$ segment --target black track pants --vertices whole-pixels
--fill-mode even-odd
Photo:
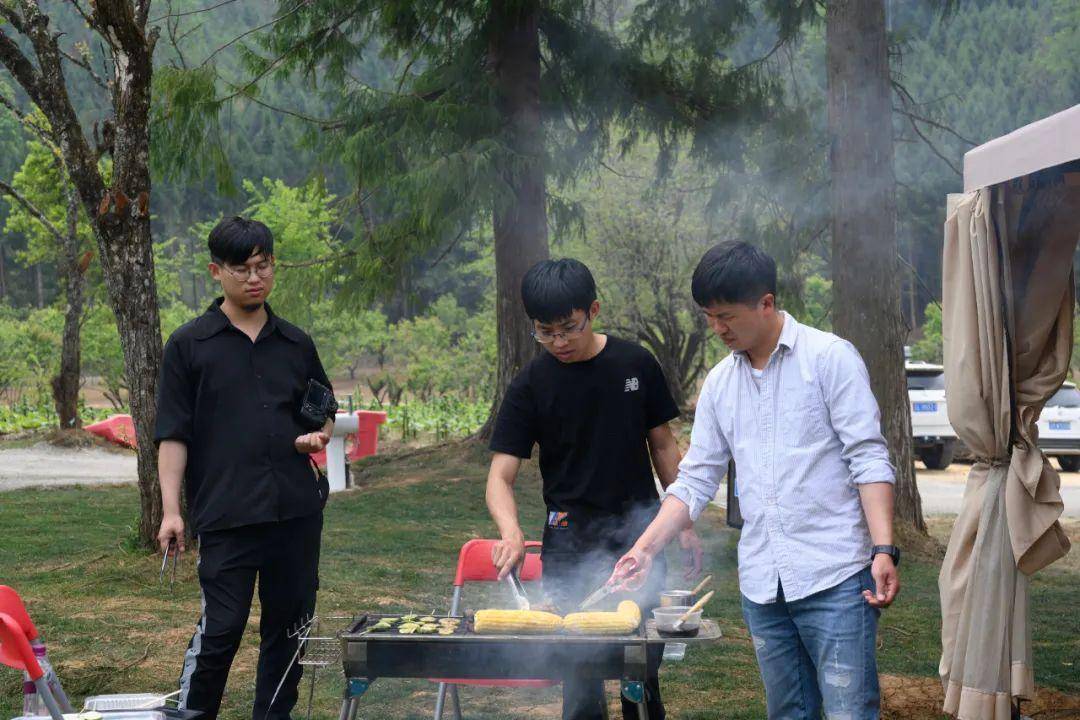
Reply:
[[[286,720],[297,700],[302,668],[294,663],[272,706],[268,706],[298,647],[297,630],[313,615],[316,599],[322,517],[320,513],[306,517],[204,533],[200,535],[198,573],[202,594],[202,615],[186,652],[180,683],[180,707],[203,712],[205,720],[216,720],[230,667],[247,623],[257,578],[261,608],[259,657],[252,720]]]

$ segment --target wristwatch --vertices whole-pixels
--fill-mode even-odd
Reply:
[[[877,554],[882,553],[890,556],[893,560],[894,566],[899,566],[901,554],[899,548],[893,545],[877,545],[872,548],[871,556],[872,560]]]

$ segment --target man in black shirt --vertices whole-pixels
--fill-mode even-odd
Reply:
[[[202,711],[208,720],[217,716],[228,672],[246,626],[257,576],[261,607],[260,646],[252,720],[287,719],[296,700],[301,671],[294,663],[285,676],[298,645],[294,631],[314,613],[324,495],[308,457],[326,446],[333,425],[332,413],[321,429],[306,426],[299,412],[310,379],[331,387],[311,339],[304,331],[274,315],[266,301],[274,281],[273,237],[264,224],[236,217],[220,222],[209,235],[210,273],[224,292],[202,315],[176,330],[165,346],[159,387],[156,432],[163,513],[158,539],[164,551],[184,551],[184,523],[180,513],[180,486],[184,479],[189,520],[199,540],[198,572],[204,609],[185,656],[180,682],[180,708]]]
[[[679,415],[658,362],[648,351],[632,343],[593,331],[592,322],[599,310],[594,280],[587,267],[575,259],[538,262],[523,277],[521,292],[525,310],[534,323],[534,337],[546,350],[518,374],[506,391],[490,443],[493,457],[487,482],[487,504],[502,536],[493,557],[502,578],[524,558],[524,536],[519,524],[513,489],[521,461],[530,457],[534,443],[539,446],[544,501],[548,511],[542,546],[544,592],[564,612],[574,611],[587,594],[605,581],[611,565],[648,525],[659,507],[653,469],[664,487],[675,480],[680,454],[668,422]],[[607,717],[602,681],[578,677],[571,667],[563,681],[563,719],[590,720]],[[650,719],[665,718],[656,674],[663,648],[654,646],[650,653],[646,693]],[[636,597],[645,613],[657,605],[664,578],[663,572],[652,575],[658,580]],[[681,538],[691,557],[687,578],[700,572],[701,550],[697,537],[690,532]],[[636,709],[623,699],[623,717],[636,719]]]

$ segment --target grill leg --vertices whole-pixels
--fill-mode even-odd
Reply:
[[[649,720],[648,708],[646,703],[637,703],[638,714],[639,720]]]
[[[440,683],[438,689],[437,697],[434,716],[434,720],[441,720],[447,691],[448,687],[446,683]]]
[[[462,718],[458,688],[456,685],[450,686],[450,692],[452,704],[453,707],[455,720],[462,720]]]
[[[349,715],[349,720],[355,720],[358,712],[359,706],[359,697],[353,697],[351,700],[351,707]]]
[[[349,720],[353,698],[346,696],[343,701],[339,716],[339,720]]]

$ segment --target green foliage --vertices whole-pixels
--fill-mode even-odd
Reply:
[[[95,303],[88,311],[81,331],[82,361],[82,373],[87,376],[96,377],[103,388],[103,392],[114,408],[121,408],[125,403],[125,394],[128,386],[125,374],[123,355],[114,315],[109,307],[103,303]]]
[[[313,330],[324,365],[336,371],[347,370],[351,380],[355,380],[363,359],[370,358],[376,365],[377,371],[381,374],[387,362],[392,333],[386,317],[381,310],[335,310],[330,302],[324,302],[314,310],[315,320]]]
[[[15,310],[0,303],[0,404],[28,401],[37,404],[50,397],[49,380],[58,370],[63,320],[62,315],[55,307],[26,312]]]
[[[40,399],[35,403],[24,399],[8,405],[0,405],[0,435],[23,431],[55,428],[58,421],[52,401],[48,399]],[[90,408],[80,403],[79,416],[84,425],[102,420],[113,414],[114,410],[99,408]]]
[[[313,298],[322,295],[328,277],[326,265],[297,266],[323,257],[338,250],[335,239],[331,234],[332,226],[337,220],[337,215],[333,209],[335,198],[319,183],[314,181],[300,187],[291,187],[282,181],[263,178],[260,184],[247,180],[243,180],[243,188],[249,199],[244,214],[267,225],[274,237],[276,265],[273,303],[276,312],[286,317],[307,317]]]
[[[14,175],[12,186],[47,218],[56,229],[67,234],[67,221],[68,203],[66,193],[67,179],[59,160],[48,147],[37,141],[30,141],[27,145],[28,151],[21,167]],[[55,236],[25,209],[10,198],[5,198],[11,207],[5,226],[6,233],[20,233],[28,239],[26,249],[18,255],[19,261],[26,265],[56,261],[60,249]],[[82,249],[90,249],[93,241],[92,233],[80,204],[77,230]]]
[[[166,179],[184,181],[214,177],[220,192],[231,194],[236,190],[224,145],[222,128],[219,119],[221,103],[216,100],[217,72],[211,64],[188,70],[169,66],[158,68],[153,75],[152,102],[150,121],[152,129],[150,155],[153,171]]]
[[[803,323],[822,330],[831,331],[832,282],[816,274],[807,278],[803,287],[803,301],[801,311],[794,312],[796,319]]]
[[[373,404],[371,408],[387,411],[387,421],[383,426],[383,432],[404,442],[430,438],[438,442],[456,438],[468,437],[478,431],[485,421],[490,411],[490,400],[464,400],[456,397],[448,396],[435,398],[427,402],[412,401],[386,407]]]
[[[427,315],[400,321],[392,329],[389,357],[400,374],[399,384],[422,401],[428,401],[437,396],[451,394],[474,400],[490,400],[488,393],[494,381],[495,357],[495,323],[491,313],[468,317],[449,296],[439,300]]]
[[[927,306],[925,312],[925,321],[922,327],[922,338],[915,343],[911,352],[912,359],[938,364],[943,363],[942,314],[942,308],[937,303]]]

